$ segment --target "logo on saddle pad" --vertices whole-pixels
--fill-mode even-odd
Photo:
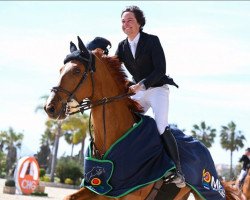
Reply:
[[[221,184],[220,180],[215,178],[216,177],[212,176],[210,172],[205,169],[203,169],[202,176],[202,184],[205,189],[217,191],[222,197],[225,197],[225,191]]]
[[[103,174],[104,172],[105,174],[105,171],[103,167],[95,166],[97,167],[93,167],[90,171],[85,174],[85,176],[84,176],[86,181],[90,183],[92,184],[90,185],[94,185],[96,186],[101,184],[101,179],[97,177]]]
[[[107,193],[112,189],[111,185],[108,184],[110,178],[111,178],[113,170],[113,164],[111,161],[107,160],[99,160],[89,157],[85,157],[84,169],[85,173],[84,175],[84,179],[81,185],[81,186],[86,187],[95,193],[103,195]]]

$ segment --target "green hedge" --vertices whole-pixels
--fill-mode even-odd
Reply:
[[[69,179],[73,180],[73,184],[79,183],[79,179],[81,179],[83,175],[83,168],[81,164],[75,160],[69,157],[63,157],[58,160],[56,168],[56,174],[58,178],[59,176],[61,184],[62,183],[65,183],[65,179],[69,178]]]
[[[40,168],[39,178],[40,176],[40,178],[44,176],[45,176],[46,172],[44,168]]]
[[[5,186],[11,187],[15,187],[15,181],[13,180],[9,180],[11,179],[5,181]]]

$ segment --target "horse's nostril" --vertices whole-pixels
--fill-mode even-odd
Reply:
[[[53,114],[55,112],[55,108],[53,106],[51,107],[50,107],[47,109],[49,113]]]

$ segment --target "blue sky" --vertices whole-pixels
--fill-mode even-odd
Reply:
[[[115,52],[118,42],[126,37],[121,29],[120,15],[122,10],[128,5],[137,5],[144,11],[146,18],[146,23],[144,31],[158,36],[165,51],[167,63],[167,74],[173,77],[180,86],[179,90],[171,86],[169,122],[177,124],[181,129],[187,129],[186,134],[190,133],[193,125],[205,121],[207,125],[217,129],[218,136],[222,125],[226,125],[233,120],[237,124],[237,129],[242,131],[247,138],[244,149],[234,153],[234,163],[236,163],[246,147],[250,145],[249,123],[250,115],[250,28],[250,2],[246,1],[161,1],[157,2],[147,1],[99,1],[55,1],[51,2],[29,1],[1,1],[0,6],[0,43],[0,89],[1,93],[0,104],[0,130],[6,130],[11,126],[15,131],[24,133],[25,137],[22,152],[36,153],[39,148],[40,137],[45,129],[44,123],[46,118],[45,114],[34,112],[36,106],[41,103],[40,97],[49,93],[52,86],[56,85],[59,75],[59,69],[62,65],[64,57],[69,53],[69,41],[75,41],[78,34],[85,43],[97,36],[105,37],[111,41],[112,47],[110,51],[111,56]],[[219,136],[210,151],[216,163],[230,163],[229,153],[221,149],[219,143]],[[59,150],[59,155],[70,154],[70,149],[61,139]]]

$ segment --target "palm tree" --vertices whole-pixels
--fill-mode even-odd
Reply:
[[[1,131],[0,134],[0,152],[3,152],[3,150],[5,142],[6,131]]]
[[[72,158],[73,154],[73,151],[74,145],[81,143],[82,144],[80,156],[80,160],[84,159],[83,158],[84,140],[85,139],[88,128],[88,122],[89,116],[85,114],[82,114],[84,115],[78,113],[70,116],[66,119],[65,120],[63,126],[62,124],[62,129],[64,132],[65,139],[67,143],[72,145],[71,156]]]
[[[47,120],[45,123],[46,127],[46,129],[40,140],[40,144],[42,145],[46,145],[51,146],[53,147],[55,138],[54,132],[53,134],[52,130],[50,130],[52,126],[51,123],[55,123],[51,120]]]
[[[233,178],[232,167],[233,157],[233,153],[236,149],[238,151],[239,149],[244,147],[243,141],[246,140],[244,136],[241,131],[236,131],[236,124],[232,121],[226,126],[222,126],[220,137],[221,138],[220,142],[223,149],[231,151],[230,152],[230,178]]]
[[[50,164],[52,160],[52,151],[54,144],[55,136],[48,127],[47,127],[45,131],[40,140],[40,149],[38,153],[37,152],[37,157],[39,165],[40,166],[44,168],[45,168],[46,172],[49,173],[51,172],[51,168]]]
[[[5,139],[6,131],[1,131],[0,134],[0,177],[3,177],[6,172],[6,155],[4,151]]]
[[[58,150],[59,144],[59,140],[61,136],[62,135],[61,130],[62,121],[50,120],[49,118],[46,123],[47,128],[51,129],[50,130],[54,135],[54,142],[52,158],[51,165],[50,181],[53,182],[54,182],[54,174],[56,163]],[[36,107],[35,112],[42,110],[43,110],[44,104],[45,103],[41,104],[40,104]],[[41,97],[41,99],[46,100],[49,96],[47,95],[45,95]]]
[[[73,154],[73,149],[75,144],[82,143],[82,147],[79,160],[83,160],[84,138],[85,140],[86,133],[88,129],[88,115],[84,114],[83,115],[79,114],[74,114],[76,115],[71,116],[64,120],[54,120],[48,119],[46,122],[47,129],[45,130],[49,133],[51,133],[52,138],[55,138],[51,141],[53,141],[53,145],[51,166],[50,181],[54,183],[54,173],[56,165],[59,142],[60,137],[63,135],[63,130],[66,133],[70,131],[73,133],[72,139],[66,137],[69,143],[72,144],[72,150],[71,154]],[[38,105],[35,110],[36,112],[42,109],[43,109],[43,105]],[[43,99],[47,99],[48,97],[49,96],[45,95],[40,98]],[[45,140],[47,139],[43,138],[41,139]]]
[[[2,132],[1,134],[3,145],[7,151],[7,156],[6,167],[7,175],[10,175],[11,171],[10,171],[13,167],[14,163],[16,162],[17,156],[17,148],[20,149],[21,147],[22,141],[24,136],[23,133],[16,133],[12,127],[10,127],[8,131]]]
[[[39,98],[43,101],[43,103],[37,105],[36,109],[35,107],[35,112],[42,111],[44,112],[44,101],[45,103],[47,99],[48,99],[49,95],[44,95]]]
[[[204,120],[200,123],[200,125],[193,125],[193,129],[191,131],[193,137],[194,137],[200,141],[208,148],[210,148],[214,142],[214,138],[216,137],[216,129],[211,128],[211,127],[206,125]]]
[[[3,178],[6,172],[6,154],[4,152],[0,151],[0,178]]]
[[[37,153],[37,160],[40,167],[45,169],[47,173],[50,173],[50,167],[49,165],[51,162],[52,155],[50,147],[48,143],[46,144],[42,144],[40,147],[40,149]]]
[[[54,173],[56,165],[57,159],[58,150],[59,144],[59,140],[62,135],[62,129],[61,131],[62,121],[60,120],[56,120],[48,119],[45,124],[46,124],[46,132],[50,132],[52,140],[53,147],[52,152],[53,152],[52,155],[51,165],[50,180],[52,182],[54,182]]]
[[[186,129],[181,129],[179,128],[177,124],[173,123],[168,125],[171,125],[169,126],[177,129],[179,129],[184,133],[186,132]]]
[[[73,141],[74,133],[71,131],[64,131],[64,138],[67,144],[71,145],[71,158],[72,156],[75,143]]]

